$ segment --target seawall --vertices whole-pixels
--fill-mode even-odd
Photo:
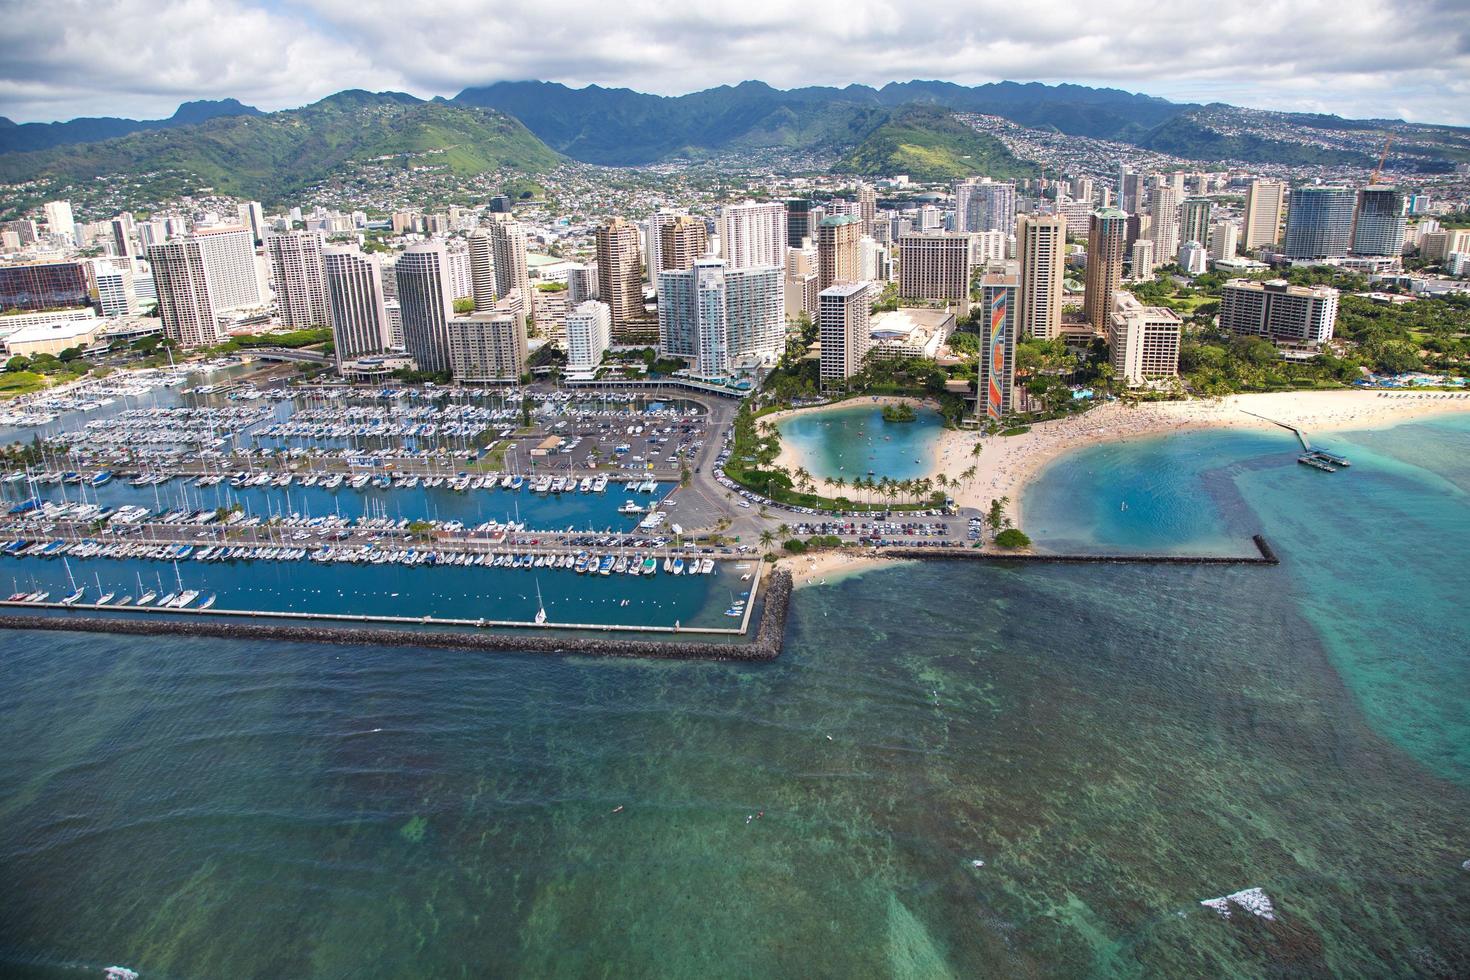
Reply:
[[[1204,565],[1277,565],[1281,562],[1264,537],[1258,534],[1253,536],[1252,541],[1259,554],[1236,556],[1120,554],[1060,554],[1025,552],[1017,553],[969,548],[884,548],[877,551],[880,556],[896,558],[926,560],[963,560],[1018,563],[1117,564]]]
[[[0,615],[0,629],[177,636],[348,645],[369,645],[556,655],[664,659],[687,659],[758,662],[774,660],[781,652],[792,587],[791,573],[779,569],[768,577],[761,618],[753,642],[714,642],[694,640],[648,640],[617,637],[572,637],[515,633],[389,629],[375,627],[347,628],[193,620],[109,618],[87,615]]]

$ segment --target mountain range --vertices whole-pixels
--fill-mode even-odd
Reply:
[[[23,126],[0,118],[0,182],[36,181],[58,187],[111,174],[144,175],[151,192],[200,185],[275,201],[368,162],[446,165],[457,176],[504,169],[541,174],[565,158],[593,164],[623,166],[775,148],[815,152],[835,161],[840,172],[870,175],[901,173],[933,181],[977,172],[1008,177],[1035,173],[1035,165],[1015,158],[1000,141],[955,119],[959,112],[999,116],[1031,128],[1120,143],[1198,161],[1372,166],[1389,133],[1394,137],[1392,167],[1437,172],[1470,159],[1470,130],[1382,120],[1363,120],[1180,103],[1111,88],[1003,82],[967,87],[947,82],[918,80],[882,86],[811,87],[781,90],[755,80],[674,97],[596,86],[575,89],[553,82],[503,82],[463,90],[451,99],[422,100],[402,93],[343,92],[299,109],[266,113],[232,100],[186,103],[167,121],[96,118]]]

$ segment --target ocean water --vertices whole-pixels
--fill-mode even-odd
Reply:
[[[1463,744],[1466,629],[1451,600],[1464,573],[1467,426],[1436,422],[1324,440],[1354,458],[1353,470],[1328,477],[1297,466],[1287,446],[1200,434],[1199,484],[1178,483],[1190,504],[1155,489],[1161,514],[1201,507],[1182,527],[1222,547],[1239,531],[1264,530],[1284,559],[1279,568],[909,564],[797,592],[784,655],[774,664],[636,663],[405,650],[15,633],[0,635],[0,881],[0,974],[70,978],[119,962],[149,977],[688,976],[1463,976],[1470,972],[1469,775],[1451,747]],[[1053,467],[1026,501],[1028,528],[1049,522],[1043,499],[1102,498],[1093,524],[1073,517],[1065,532],[1096,547],[1139,546],[1126,522],[1139,485],[1109,485],[1151,462],[1147,452],[1133,462]],[[1227,919],[1200,901],[1259,887],[1275,905],[1269,920],[1237,906]],[[1177,467],[1181,445],[1163,441],[1157,459]]]
[[[899,480],[921,477],[931,471],[935,450],[942,432],[942,417],[932,409],[918,408],[916,421],[903,423],[884,422],[880,406],[866,401],[848,406],[793,415],[777,423],[781,439],[803,455],[813,476],[820,479],[851,479],[871,475]]]

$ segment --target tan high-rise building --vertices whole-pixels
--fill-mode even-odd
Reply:
[[[473,313],[450,319],[447,331],[451,374],[461,383],[516,383],[526,371],[527,346],[519,293],[500,299],[494,311]]]
[[[284,234],[268,236],[265,242],[270,261],[276,296],[277,310],[283,326],[297,330],[323,327],[330,323],[322,259],[323,241],[319,232],[292,231]]]
[[[704,220],[687,216],[678,216],[660,226],[659,268],[653,272],[691,269],[697,259],[704,257],[708,251],[708,234]]]
[[[1155,254],[1158,261],[1165,263],[1174,261],[1179,249],[1180,239],[1179,217],[1180,213],[1180,199],[1173,186],[1160,184],[1153,189],[1153,197],[1150,205],[1152,224],[1151,236],[1156,246]]]
[[[1065,247],[1067,224],[1064,215],[1022,215],[1017,219],[1016,245],[1020,266],[1016,323],[1021,335],[1050,340],[1059,335],[1061,327]]]
[[[859,216],[863,226],[863,235],[873,236],[877,221],[877,199],[876,190],[869,184],[863,183],[858,185],[857,194],[857,202],[859,209]]]
[[[899,238],[899,295],[906,298],[961,303],[968,303],[970,292],[970,268],[971,246],[970,238],[967,234],[939,232],[926,234],[908,233]]]
[[[1086,271],[1086,290],[1084,298],[1084,315],[1096,333],[1106,334],[1109,328],[1113,297],[1121,282],[1126,238],[1127,215],[1118,209],[1105,209],[1094,213],[1091,218]]]
[[[860,371],[871,343],[870,328],[870,302],[868,298],[868,282],[842,282],[822,290],[819,295],[820,379],[823,387],[838,386]]]
[[[1182,322],[1177,313],[1167,308],[1144,306],[1131,292],[1119,291],[1113,298],[1107,331],[1115,377],[1133,387],[1177,376]]]
[[[216,345],[223,339],[216,317],[212,288],[198,240],[189,235],[169,242],[150,246],[148,256],[153,273],[158,305],[165,336],[186,349]]]
[[[530,296],[530,284],[527,259],[527,242],[524,226],[506,216],[498,216],[488,227],[492,251],[492,262],[497,300],[502,299],[516,290],[522,298]],[[477,309],[481,306],[477,297]]]
[[[862,237],[862,227],[860,219],[850,216],[834,216],[825,218],[819,223],[817,245],[819,286],[823,291],[838,282],[851,282],[859,279],[861,271],[861,253],[859,244]]]
[[[646,331],[650,326],[643,305],[641,259],[637,226],[616,218],[596,228],[596,247],[600,299],[609,306],[614,343],[620,342],[630,335]]]
[[[1274,181],[1254,180],[1248,189],[1244,209],[1244,226],[1241,247],[1247,251],[1279,241],[1287,189],[1285,183]]]

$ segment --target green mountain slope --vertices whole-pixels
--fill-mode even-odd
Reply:
[[[1036,173],[1036,165],[1016,158],[998,139],[978,132],[956,119],[952,112],[935,106],[911,105],[890,112],[844,156],[836,168],[841,172],[870,176],[905,174],[917,180],[941,180],[981,174],[999,178],[1029,177]]]
[[[0,155],[0,181],[36,180],[69,184],[115,174],[143,175],[165,194],[192,186],[209,186],[220,192],[278,202],[307,187],[366,161],[446,167],[460,177],[505,168],[536,174],[556,166],[561,158],[514,119],[494,110],[422,101],[403,94],[347,91],[302,108],[261,115],[214,119],[203,123],[45,151]]]

